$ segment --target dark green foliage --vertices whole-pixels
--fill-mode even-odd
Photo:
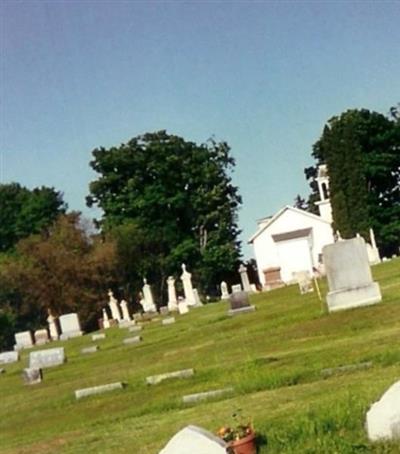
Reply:
[[[317,165],[327,163],[330,179],[330,191],[334,222],[334,229],[338,230],[345,239],[359,233],[367,239],[370,226],[374,229],[379,247],[384,254],[397,253],[400,242],[400,123],[398,115],[398,108],[393,108],[389,118],[379,113],[366,110],[349,110],[340,115],[329,120],[320,139],[314,145],[312,154],[316,161],[316,166],[304,170],[312,190],[309,203],[317,198],[317,188],[315,180]]]
[[[212,290],[225,274],[231,270],[239,256],[239,247],[237,221],[237,209],[241,201],[237,188],[232,185],[230,175],[235,162],[229,153],[229,147],[225,142],[217,143],[213,140],[201,145],[186,141],[182,138],[160,131],[143,135],[132,139],[126,144],[108,149],[100,148],[93,151],[92,168],[100,174],[100,178],[90,184],[90,195],[87,199],[88,206],[97,205],[103,210],[103,217],[99,223],[104,232],[114,234],[120,244],[133,243],[132,250],[124,246],[119,248],[121,261],[125,264],[125,278],[134,281],[144,276],[157,285],[156,291],[162,295],[166,277],[171,274],[177,275],[183,262],[195,273],[194,277],[204,290]]]
[[[9,184],[0,184],[0,252],[10,250],[21,239],[26,237],[31,234],[40,232],[54,221],[59,214],[65,212],[66,206],[62,199],[62,194],[53,188],[43,187],[30,190],[16,183]]]

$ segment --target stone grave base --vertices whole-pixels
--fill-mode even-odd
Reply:
[[[60,336],[60,340],[66,340],[77,337],[84,335],[82,331],[69,331],[71,332],[66,332],[61,334]]]
[[[327,295],[328,310],[331,312],[375,304],[380,302],[382,298],[379,285],[374,282],[368,285],[356,288],[347,289],[330,292]]]
[[[239,315],[245,313],[253,312],[256,310],[255,306],[251,305],[249,306],[243,307],[235,309],[231,309],[228,311],[228,315],[231,316]]]

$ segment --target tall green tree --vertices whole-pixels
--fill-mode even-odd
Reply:
[[[45,228],[51,225],[58,215],[65,213],[67,207],[62,198],[62,194],[53,188],[45,187],[44,186],[30,190],[17,183],[0,184],[0,252],[10,250],[21,239],[29,236],[30,234],[39,233]]]
[[[312,191],[310,198],[315,199],[317,191],[315,179],[318,165],[327,163],[330,180],[330,195],[335,229],[339,230],[344,238],[349,238],[360,232],[367,239],[369,227],[374,229],[379,247],[384,254],[397,253],[400,243],[400,125],[398,108],[394,107],[389,116],[363,109],[346,111],[339,116],[332,117],[325,126],[321,137],[314,145],[312,154],[316,161],[316,166],[304,170],[309,181]]]
[[[101,176],[90,184],[90,194],[87,199],[88,206],[97,205],[103,210],[103,216],[99,223],[104,232],[109,232],[127,223],[133,224],[140,237],[145,238],[145,253],[137,256],[136,270],[158,284],[158,292],[162,293],[167,276],[179,272],[181,263],[185,262],[206,291],[212,289],[235,264],[240,254],[238,237],[237,210],[241,202],[237,187],[232,184],[231,175],[235,162],[231,155],[229,146],[224,142],[218,143],[212,140],[200,145],[162,131],[140,135],[117,147],[95,149],[90,165]]]

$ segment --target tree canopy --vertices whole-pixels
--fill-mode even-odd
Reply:
[[[28,237],[30,234],[39,233],[45,228],[52,224],[59,214],[65,213],[66,205],[63,201],[61,193],[52,188],[44,186],[30,190],[17,183],[0,184],[0,253],[12,249],[20,239]]]
[[[211,290],[235,265],[239,257],[239,248],[237,220],[237,209],[241,202],[237,187],[232,184],[231,175],[235,162],[230,153],[228,143],[211,140],[200,145],[162,131],[136,136],[125,144],[108,149],[98,148],[93,151],[92,167],[101,176],[90,184],[90,194],[87,198],[88,206],[97,205],[103,210],[103,216],[99,223],[104,233],[116,232],[120,241],[135,243],[136,256],[124,261],[126,266],[130,266],[137,278],[145,276],[158,284],[161,293],[167,276],[179,272],[181,263],[185,262],[196,275],[205,290]],[[122,255],[130,253],[124,248],[120,248]]]
[[[384,254],[397,253],[400,242],[400,122],[397,108],[393,108],[389,116],[363,109],[346,111],[339,116],[332,117],[325,126],[321,138],[314,144],[312,154],[316,161],[316,166],[305,169],[306,176],[309,180],[312,191],[309,202],[317,199],[317,188],[315,179],[318,165],[327,163],[330,181],[330,195],[335,229],[339,230],[344,239],[359,233],[367,239],[370,226],[374,229],[378,244]]]

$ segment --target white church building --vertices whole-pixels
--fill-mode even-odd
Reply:
[[[255,256],[257,263],[260,282],[267,289],[296,281],[296,273],[305,271],[312,274],[315,269],[321,269],[322,263],[322,247],[335,241],[331,225],[332,221],[332,213],[329,198],[329,180],[326,165],[321,165],[318,171],[317,181],[320,195],[320,200],[317,204],[320,212],[320,216],[290,206],[286,206],[280,210],[273,216],[264,218],[258,221],[258,229],[253,236],[249,239],[249,243],[253,244]]]

